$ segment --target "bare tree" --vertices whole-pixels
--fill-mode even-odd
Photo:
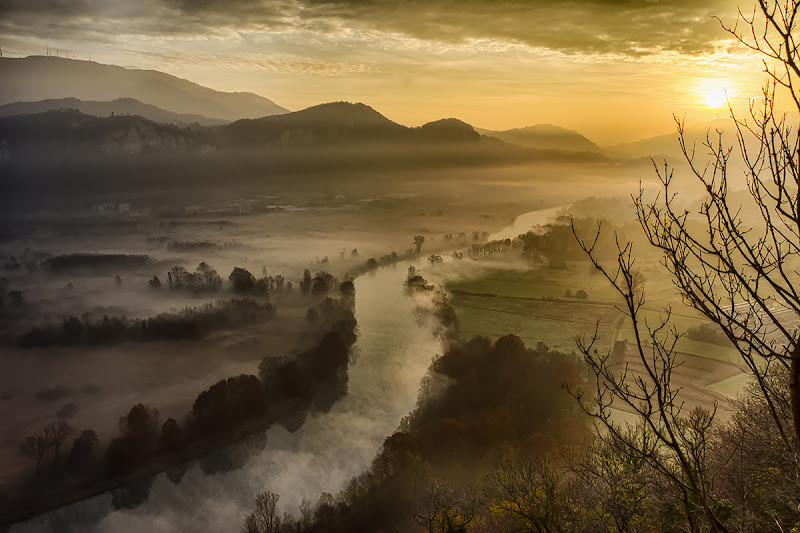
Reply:
[[[513,526],[513,531],[538,532],[565,531],[571,520],[571,506],[567,495],[569,481],[565,475],[565,469],[552,457],[544,456],[531,459],[518,460],[506,459],[488,480],[487,495],[491,500],[491,508],[497,514],[503,515]]]
[[[703,165],[696,157],[696,149],[686,141],[682,123],[678,122],[680,145],[693,175],[707,192],[698,217],[677,206],[676,195],[671,189],[672,171],[666,164],[656,170],[663,187],[660,197],[649,203],[644,200],[642,190],[635,200],[639,219],[649,241],[663,252],[664,261],[685,301],[718,325],[734,345],[759,386],[785,446],[796,453],[800,438],[800,342],[798,324],[800,317],[800,291],[797,271],[800,259],[800,138],[788,115],[779,113],[775,108],[777,96],[786,96],[794,112],[800,112],[797,84],[800,79],[800,51],[793,35],[800,5],[798,0],[760,0],[750,16],[740,12],[736,24],[725,28],[740,43],[764,56],[764,64],[768,79],[759,102],[751,104],[748,120],[739,119],[729,105],[742,158],[749,197],[747,206],[740,206],[729,194],[731,148],[723,146],[720,133],[714,140],[709,136],[704,144],[711,161]],[[788,426],[781,412],[786,401],[771,390],[766,375],[776,367],[782,369],[789,380],[788,408],[793,415]],[[752,219],[743,216],[749,206],[757,213]]]
[[[457,488],[450,481],[440,478],[433,478],[424,485],[424,489],[412,511],[413,519],[430,533],[447,533],[453,531],[466,530],[466,526],[478,517],[479,502],[475,493],[468,488]]]
[[[283,527],[283,522],[277,510],[277,503],[280,497],[279,495],[268,491],[266,491],[257,495],[255,500],[256,506],[255,510],[246,516],[242,530],[243,533],[280,533]]]
[[[50,425],[48,423],[43,429],[36,433],[27,437],[23,442],[20,449],[24,454],[34,459],[36,463],[36,472],[38,477],[40,470],[41,462],[47,454],[53,443]]]
[[[724,146],[721,132],[706,137],[703,146],[709,157],[704,164],[697,148],[688,142],[682,122],[676,118],[680,146],[693,177],[706,193],[697,214],[682,207],[673,188],[673,168],[653,164],[663,189],[653,202],[646,200],[643,188],[634,199],[640,223],[649,242],[663,253],[663,261],[685,303],[703,313],[733,343],[755,383],[779,441],[794,465],[782,474],[793,487],[800,478],[800,264],[800,137],[792,122],[800,111],[800,48],[793,35],[800,7],[800,0],[758,0],[752,14],[739,13],[735,25],[722,27],[741,44],[762,55],[768,79],[760,100],[750,102],[748,119],[740,119],[728,103],[748,192],[744,206],[730,191],[733,148]],[[713,493],[714,470],[708,467],[714,412],[685,409],[671,375],[678,362],[674,349],[679,333],[669,325],[669,312],[659,324],[642,323],[638,315],[646,296],[637,280],[630,244],[618,244],[617,266],[606,271],[596,260],[595,242],[579,240],[581,246],[620,294],[635,334],[636,360],[645,371],[635,373],[626,366],[615,368],[595,348],[597,336],[580,338],[579,347],[596,375],[593,403],[585,401],[586,391],[572,390],[605,430],[603,436],[633,457],[642,457],[677,489],[683,500],[690,531],[698,531],[704,520],[711,531],[727,531]],[[626,434],[611,418],[611,407],[622,406],[636,414],[642,430]],[[779,112],[776,102],[784,96],[792,115]]]
[[[55,460],[58,461],[60,448],[68,438],[75,433],[74,428],[64,420],[58,420],[57,422],[49,423],[46,427],[51,436],[51,442],[54,449],[55,456]]]
[[[313,514],[314,514],[312,502],[304,496],[299,505],[299,509],[298,530],[301,532],[309,531],[313,523]]]
[[[599,441],[589,445],[571,448],[566,461],[570,470],[579,480],[578,487],[579,495],[577,499],[587,511],[587,516],[582,516],[582,521],[591,528],[587,531],[602,531],[620,533],[653,530],[658,528],[652,523],[650,510],[654,505],[655,497],[654,493],[655,477],[644,461],[628,456],[616,444]]]
[[[707,526],[711,531],[727,533],[728,529],[716,513],[717,506],[712,484],[713,476],[707,467],[707,453],[710,442],[710,430],[717,408],[711,412],[699,407],[687,410],[679,396],[681,388],[672,382],[672,372],[680,363],[674,346],[681,335],[669,324],[670,311],[655,325],[643,324],[638,313],[646,301],[646,294],[632,256],[632,244],[617,242],[618,255],[615,267],[610,269],[597,262],[595,250],[600,232],[599,226],[593,241],[587,242],[575,233],[576,239],[597,269],[607,278],[624,302],[620,309],[630,321],[634,333],[636,360],[643,370],[634,372],[628,364],[620,366],[610,362],[611,354],[599,352],[596,348],[598,329],[591,335],[579,335],[576,340],[579,349],[596,378],[590,399],[584,389],[568,389],[580,402],[586,412],[600,422],[599,438],[632,458],[646,462],[669,482],[680,498],[689,531],[697,533]],[[619,408],[635,413],[638,426],[620,423],[614,416],[614,410]]]

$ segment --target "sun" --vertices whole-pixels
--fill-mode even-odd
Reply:
[[[712,108],[718,108],[724,106],[727,102],[727,98],[725,90],[716,88],[706,91],[704,100],[707,107]]]

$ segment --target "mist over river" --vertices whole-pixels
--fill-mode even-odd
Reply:
[[[52,511],[11,527],[13,533],[42,531],[95,532],[104,531],[127,532],[238,531],[244,515],[252,509],[255,494],[267,490],[280,494],[279,509],[297,515],[297,508],[303,496],[315,503],[321,492],[338,493],[349,480],[367,467],[385,438],[395,431],[403,417],[414,408],[420,383],[433,357],[443,351],[440,340],[432,334],[434,324],[419,325],[413,311],[417,303],[406,294],[404,287],[409,261],[380,269],[356,278],[356,317],[358,321],[358,339],[352,348],[348,393],[326,413],[312,413],[300,429],[292,434],[277,424],[266,430],[266,446],[259,434],[245,440],[255,444],[242,468],[213,474],[200,467],[203,459],[192,462],[178,484],[173,483],[165,473],[158,474],[153,481],[146,501],[132,509],[115,509],[110,492]],[[531,212],[520,216],[515,224],[491,237],[498,238],[524,233],[534,223],[544,223],[554,210],[543,210],[533,217]]]

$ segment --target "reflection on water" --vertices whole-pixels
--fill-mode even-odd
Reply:
[[[442,348],[429,327],[419,327],[415,319],[414,304],[403,289],[408,263],[402,263],[381,269],[356,279],[356,315],[360,335],[353,349],[353,361],[349,370],[349,392],[326,413],[310,414],[300,429],[292,433],[276,424],[263,434],[255,435],[188,465],[180,465],[155,477],[45,514],[11,528],[12,532],[53,531],[82,532],[111,531],[120,532],[237,531],[245,514],[250,511],[256,494],[268,489],[281,495],[279,507],[295,514],[303,496],[315,501],[321,491],[335,493],[344,488],[347,481],[367,467],[384,439],[414,407],[420,380],[433,358]],[[492,235],[490,239],[512,238],[556,216],[562,207],[536,211],[519,216],[513,225]]]
[[[407,265],[399,264],[356,279],[356,313],[360,335],[353,349],[353,360],[349,372],[349,393],[326,413],[312,414],[298,431],[291,433],[276,424],[263,435],[247,439],[247,446],[216,452],[184,468],[179,467],[128,488],[104,494],[46,514],[12,528],[13,532],[50,530],[59,531],[230,531],[239,529],[243,515],[251,509],[255,494],[266,489],[279,493],[281,508],[295,513],[300,500],[305,496],[314,501],[322,491],[335,493],[369,464],[384,438],[393,432],[401,420],[414,406],[420,380],[440,346],[428,328],[419,328],[415,321],[412,301],[404,295],[403,286]]]
[[[528,212],[517,217],[512,225],[500,230],[488,236],[488,240],[514,239],[521,234],[525,233],[535,226],[545,224],[558,215],[565,208],[560,207],[551,208]]]

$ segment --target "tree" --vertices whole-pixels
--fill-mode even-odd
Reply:
[[[447,480],[440,478],[434,478],[426,483],[421,495],[412,512],[415,521],[429,533],[449,533],[466,532],[468,524],[477,518],[480,503],[475,493],[468,489],[455,487]]]
[[[143,449],[154,442],[158,434],[160,414],[157,408],[140,403],[133,406],[127,415],[120,418],[119,423],[121,433],[132,438]]]
[[[168,285],[170,289],[181,289],[187,286],[188,282],[188,273],[184,267],[180,266],[175,266],[171,268],[167,275]]]
[[[55,460],[58,461],[60,448],[68,438],[74,434],[74,429],[65,420],[59,420],[56,422],[52,422],[46,426],[51,436],[51,440],[55,455]]]
[[[353,281],[347,280],[340,284],[339,291],[342,301],[350,308],[354,307],[355,299],[355,287]]]
[[[422,247],[425,242],[425,237],[421,235],[418,235],[413,237],[416,253],[420,253]]]
[[[674,347],[680,335],[670,324],[670,312],[656,324],[642,322],[639,312],[646,302],[646,291],[637,285],[631,243],[618,243],[617,265],[613,268],[606,268],[598,262],[594,252],[600,230],[599,226],[595,238],[586,243],[573,227],[577,241],[597,269],[604,275],[625,302],[620,308],[630,322],[635,338],[634,346],[636,361],[645,370],[636,374],[627,365],[619,367],[609,352],[601,353],[597,348],[599,325],[592,336],[584,334],[576,336],[576,344],[596,379],[590,393],[580,388],[568,389],[588,414],[596,419],[603,429],[598,432],[598,439],[628,456],[645,462],[663,477],[680,500],[689,532],[696,533],[704,530],[725,533],[729,531],[719,513],[719,505],[713,489],[713,473],[708,470],[707,455],[711,440],[711,428],[716,413],[698,407],[686,412],[679,394],[682,388],[672,383],[672,371],[681,364]],[[617,419],[611,409],[621,407],[635,415],[636,423],[632,426]]]
[[[49,424],[36,433],[27,437],[23,442],[20,449],[22,453],[30,457],[35,460],[37,477],[40,471],[41,462],[46,455],[53,444]]]
[[[312,295],[318,296],[321,295],[327,295],[330,290],[336,285],[336,279],[332,274],[322,271],[316,273],[313,279],[311,290]]]
[[[739,43],[763,56],[767,79],[760,102],[750,105],[750,121],[738,118],[729,105],[749,193],[746,199],[758,215],[746,220],[739,202],[729,194],[729,160],[732,149],[724,146],[720,134],[704,143],[712,159],[708,165],[696,160],[696,149],[688,144],[681,121],[677,121],[680,145],[693,176],[706,192],[698,217],[679,207],[671,187],[672,170],[666,165],[656,169],[664,195],[648,204],[642,190],[635,201],[639,220],[650,243],[663,252],[664,262],[686,302],[719,326],[739,352],[743,361],[758,384],[784,444],[790,450],[800,447],[800,338],[793,323],[800,314],[800,292],[793,277],[800,258],[800,150],[797,128],[792,126],[788,117],[775,109],[776,97],[784,93],[793,112],[799,112],[800,50],[793,34],[800,4],[798,0],[777,1],[760,0],[751,17],[740,12],[734,27],[723,27]],[[774,368],[780,368],[789,381],[789,407],[793,418],[788,425],[780,414],[783,400],[770,389],[766,375]]]
[[[185,432],[178,424],[176,420],[172,418],[168,418],[161,427],[160,441],[160,445],[162,449],[173,451],[182,448],[185,443]]]
[[[243,533],[279,533],[282,529],[283,521],[277,511],[277,503],[280,498],[278,494],[267,491],[257,495],[255,500],[256,506],[255,510],[247,515],[242,530]]]
[[[222,280],[217,271],[205,262],[201,262],[196,269],[196,275],[198,280],[199,288],[205,290],[212,291],[216,291],[222,286]]]
[[[716,326],[735,347],[753,379],[767,416],[758,431],[767,444],[779,443],[792,466],[782,471],[784,481],[794,487],[790,507],[798,508],[800,479],[800,338],[796,324],[800,311],[800,295],[795,278],[800,259],[800,138],[788,115],[777,110],[775,101],[784,95],[792,113],[800,112],[800,100],[796,88],[800,80],[800,50],[793,34],[800,5],[799,0],[759,0],[751,16],[740,12],[734,27],[723,27],[736,41],[763,56],[767,78],[760,101],[750,103],[749,119],[740,119],[729,104],[747,189],[743,202],[730,192],[732,148],[723,145],[722,133],[707,136],[703,145],[711,159],[701,163],[696,147],[688,142],[682,121],[676,119],[680,145],[692,178],[706,191],[697,214],[680,206],[673,185],[673,168],[654,164],[662,192],[654,201],[646,200],[643,188],[634,199],[638,219],[649,243],[662,253],[663,261],[685,303],[699,311]],[[586,408],[601,421],[614,442],[632,456],[640,456],[670,482],[681,498],[689,531],[727,531],[725,506],[716,499],[713,481],[715,469],[709,466],[709,448],[712,444],[714,413],[697,409],[682,413],[681,389],[671,384],[671,371],[680,363],[673,349],[679,334],[669,323],[669,314],[658,324],[645,324],[637,315],[645,301],[645,291],[638,279],[629,244],[617,244],[617,267],[607,271],[598,263],[595,251],[596,241],[579,241],[594,263],[625,299],[625,310],[633,326],[636,356],[646,373],[628,377],[625,369],[614,372],[606,356],[594,349],[595,336],[578,343],[596,376],[595,407]],[[614,399],[632,409],[640,423],[640,431],[625,435],[606,415]],[[788,530],[796,520],[782,521],[774,514],[771,527]],[[579,399],[585,393],[573,391]]]
[[[71,468],[77,468],[83,465],[93,454],[98,444],[98,437],[94,430],[88,429],[82,431],[74,441],[68,457],[68,462]]]
[[[229,276],[234,292],[239,293],[250,293],[255,289],[256,283],[256,278],[248,270],[239,267],[235,267]]]
[[[160,279],[156,276],[154,275],[152,279],[148,282],[150,288],[155,289],[160,289],[162,284],[161,283]]]
[[[563,471],[551,458],[545,456],[540,458],[518,460],[506,459],[490,478],[488,486],[488,496],[492,501],[491,505],[494,511],[505,516],[515,526],[513,531],[564,531],[569,529],[564,526],[570,522],[570,499],[566,496],[564,488],[566,483]]]
[[[306,268],[303,273],[302,279],[300,283],[300,289],[303,294],[307,294],[311,291],[312,283],[311,272]]]

